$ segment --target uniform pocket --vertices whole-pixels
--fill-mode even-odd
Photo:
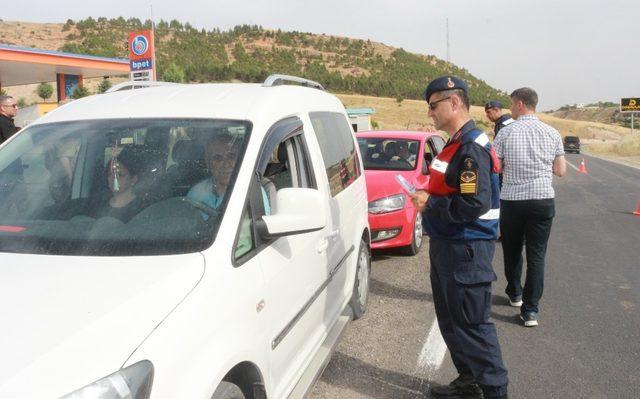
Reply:
[[[496,274],[492,271],[464,271],[464,272],[454,272],[454,278],[457,284],[463,292],[462,299],[462,315],[466,323],[471,324],[479,324],[488,322],[490,314],[491,300],[492,295],[491,288],[491,283],[497,279]]]

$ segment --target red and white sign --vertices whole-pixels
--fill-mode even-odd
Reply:
[[[128,39],[129,54],[130,62],[131,80],[154,80],[155,57],[154,38],[152,29],[147,31],[131,32]]]

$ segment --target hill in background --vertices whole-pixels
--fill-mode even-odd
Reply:
[[[432,56],[414,54],[379,43],[332,36],[264,29],[257,26],[239,26],[229,31],[211,30],[197,30],[187,23],[183,24],[175,20],[170,22],[161,21],[156,28],[159,77],[166,80],[183,80],[188,82],[231,81],[262,82],[267,75],[277,72],[302,76],[321,82],[329,91],[335,92],[347,107],[372,107],[377,111],[373,118],[379,128],[421,130],[434,128],[426,114],[426,104],[419,100],[428,81],[434,77],[446,74],[455,74],[469,81],[472,104],[481,105],[488,99],[499,99],[509,103],[507,94],[491,87],[465,70]],[[112,57],[127,57],[126,41],[128,32],[148,28],[149,22],[143,23],[137,19],[123,19],[89,18],[78,22],[69,20],[64,24],[46,24],[0,21],[0,43]],[[570,106],[550,114],[539,114],[542,119],[559,130],[562,135],[579,135],[589,151],[640,163],[640,135],[631,136],[628,129],[617,125],[625,123],[615,108],[603,106],[576,109]],[[6,88],[11,94],[28,102],[36,102],[35,85]],[[482,107],[474,106],[471,110],[472,116],[483,130],[491,132],[493,124],[487,120]],[[100,79],[84,81],[94,93]]]
[[[508,100],[507,94],[493,88],[464,69],[430,55],[419,55],[368,40],[359,40],[342,37],[264,29],[258,26],[238,26],[228,31],[197,29],[188,24],[174,20],[169,22],[159,21],[155,30],[157,51],[158,78],[171,81],[204,82],[227,81],[262,82],[271,73],[282,73],[305,77],[320,82],[330,91],[405,99],[420,99],[429,80],[445,74],[454,74],[466,80],[470,86],[471,102],[479,106],[489,99]],[[0,22],[0,42],[4,43],[101,56],[126,58],[128,54],[126,46],[128,32],[150,28],[150,21],[142,22],[138,18],[120,19],[90,18],[79,21],[68,20],[65,24],[35,24],[15,22]]]

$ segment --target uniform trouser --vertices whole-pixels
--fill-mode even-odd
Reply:
[[[507,371],[503,364],[495,325],[489,321],[492,299],[491,284],[496,278],[492,265],[492,261],[495,250],[495,241],[475,241],[461,242],[430,239],[431,281],[437,320],[443,337],[459,375],[472,376],[481,387],[486,397],[506,395],[508,381]]]
[[[541,200],[501,201],[501,227],[505,275],[507,282],[506,294],[512,297],[522,296],[523,304],[520,312],[538,312],[538,307],[544,288],[544,278],[545,260],[547,245],[555,212],[554,199],[542,199]],[[526,257],[527,263],[524,290],[521,283],[523,264],[522,248],[524,240],[526,240]]]

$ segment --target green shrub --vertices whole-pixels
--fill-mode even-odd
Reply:
[[[99,84],[97,88],[97,92],[101,94],[105,92],[112,87],[112,84],[110,80],[108,79],[103,79]]]
[[[71,94],[71,98],[76,99],[77,99],[91,95],[90,91],[85,87],[83,86],[78,85],[72,92]]]
[[[51,97],[53,93],[53,88],[51,84],[46,82],[42,82],[44,83],[39,84],[36,89],[36,94],[45,101]]]

